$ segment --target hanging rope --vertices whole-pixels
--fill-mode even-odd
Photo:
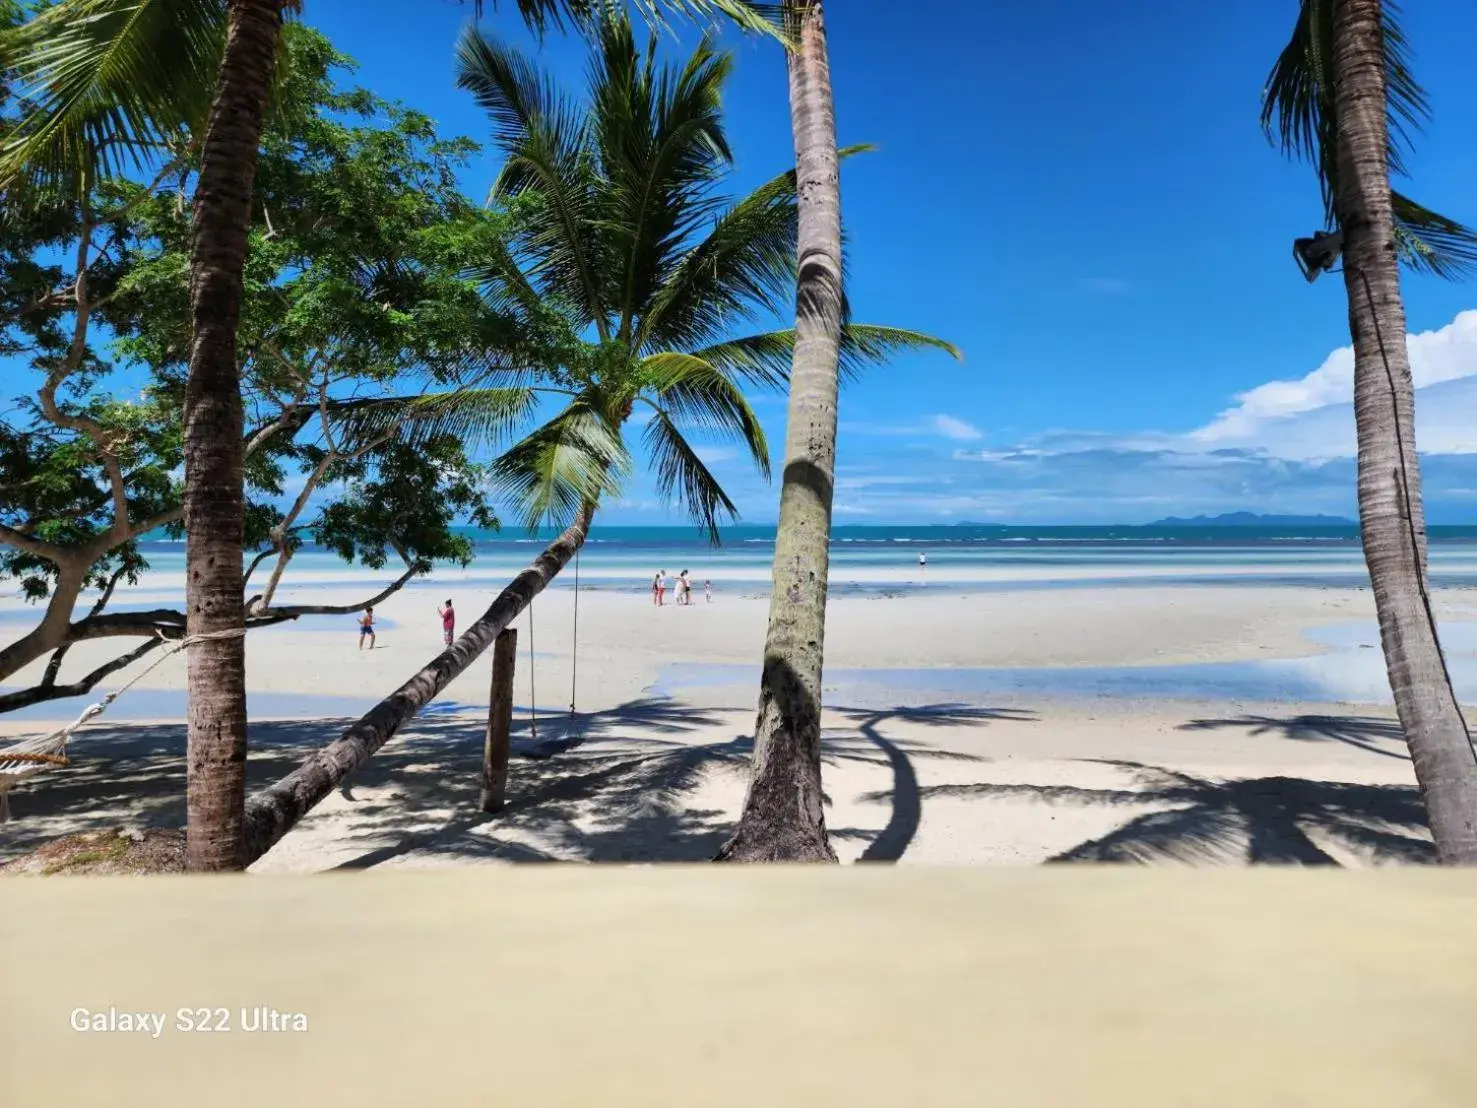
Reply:
[[[580,552],[577,547],[575,555],[574,602],[573,627],[571,651],[572,663],[570,713],[572,718],[576,713],[578,641],[578,616],[580,587],[579,583],[580,569]]]
[[[531,741],[537,743],[537,707],[535,681],[534,639],[534,606],[531,599],[528,607],[529,623],[529,665],[530,687],[530,721]]]
[[[80,729],[102,713],[115,701],[151,672],[175,654],[203,641],[239,637],[246,635],[245,627],[185,637],[178,641],[120,687],[84,709],[75,721],[47,735],[21,741],[0,750],[0,824],[10,819],[8,793],[15,785],[51,766],[66,766],[70,764],[66,752],[68,741]]]

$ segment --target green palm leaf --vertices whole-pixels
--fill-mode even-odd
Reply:
[[[180,142],[185,131],[199,132],[213,97],[224,42],[226,5],[223,0],[66,0],[0,37],[0,67],[15,70],[20,93],[36,104],[11,135],[0,155],[0,181],[25,173],[34,180],[65,189],[143,166],[162,149]]]
[[[567,525],[585,504],[597,504],[604,496],[618,494],[632,468],[631,457],[617,430],[594,405],[578,400],[520,441],[492,463],[495,490],[516,505],[523,523],[532,530],[542,524]]]
[[[469,92],[493,120],[495,140],[505,153],[505,163],[492,189],[492,197],[507,201],[528,197],[519,210],[525,220],[521,246],[533,258],[533,275],[549,290],[579,306],[582,325],[595,324],[604,340],[609,338],[606,308],[601,295],[601,265],[591,193],[595,184],[588,150],[588,116],[560,93],[521,51],[470,27],[459,39],[456,51],[456,84]]]
[[[714,51],[708,39],[702,41],[679,70],[656,65],[655,40],[638,52],[630,23],[623,19],[605,23],[592,63],[591,83],[593,151],[600,170],[596,194],[601,230],[612,264],[607,272],[605,300],[618,314],[621,334],[628,340],[636,319],[682,251],[690,236],[713,217],[722,203],[712,188],[734,161],[722,123],[722,90],[732,70],[732,56]]]
[[[721,541],[720,528],[722,523],[737,519],[738,514],[736,506],[666,412],[657,407],[652,420],[648,423],[644,438],[656,479],[658,489],[664,498],[675,499],[716,546]]]
[[[448,434],[468,446],[498,447],[510,440],[518,428],[525,425],[537,409],[540,394],[533,386],[508,388],[474,388],[416,396],[378,398],[344,402],[331,408],[335,424],[342,428],[350,442],[366,443],[388,436],[416,445]]]
[[[1396,246],[1403,262],[1415,270],[1450,280],[1477,272],[1477,231],[1430,211],[1397,191],[1392,190],[1391,197],[1395,226]]]
[[[770,460],[767,440],[760,421],[731,377],[695,355],[668,352],[651,355],[641,361],[642,372],[659,401],[651,406],[680,422],[736,440],[745,446],[766,481],[770,476]]]
[[[736,323],[752,319],[759,314],[777,314],[789,308],[795,294],[796,248],[796,176],[792,169],[763,184],[718,217],[708,235],[685,254],[655,292],[636,332],[637,349],[685,348],[715,341]],[[871,144],[856,144],[837,151],[842,159],[875,149]]]
[[[795,330],[780,330],[722,342],[692,352],[694,357],[734,374],[758,387],[780,389],[787,384],[793,358]],[[918,331],[874,325],[847,324],[843,326],[840,350],[840,369],[843,379],[854,380],[867,367],[888,362],[899,354],[928,350],[943,351],[962,362],[962,352],[953,344]]]
[[[695,18],[726,17],[741,29],[786,40],[782,27],[783,5],[752,2],[748,0],[633,0],[637,8],[653,26],[666,26],[666,11]],[[540,32],[551,26],[557,29],[570,25],[588,29],[623,10],[621,0],[514,0],[525,23]],[[477,0],[476,7],[480,10],[483,0]],[[491,7],[497,7],[497,0],[490,0]]]

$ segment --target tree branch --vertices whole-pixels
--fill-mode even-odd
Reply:
[[[88,694],[104,678],[132,663],[163,644],[163,637],[156,637],[99,667],[77,681],[62,685],[44,684],[0,695],[0,713],[16,710],[36,703]]]
[[[0,545],[10,546],[43,559],[54,563],[76,552],[73,548],[62,547],[39,540],[19,530],[0,523]]]
[[[275,545],[258,553],[248,567],[243,577],[243,593],[255,571],[264,560],[278,551],[279,547]]]
[[[44,688],[54,687],[62,664],[70,649],[72,644],[69,642],[56,649],[45,670],[40,685]],[[109,601],[119,580],[127,573],[128,567],[124,565],[118,567],[114,572],[90,610],[89,617],[96,616],[101,613]]]

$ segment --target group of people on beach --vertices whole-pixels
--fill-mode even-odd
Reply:
[[[675,578],[669,578],[664,568],[655,575],[652,586],[653,604],[663,607],[669,579],[673,582],[675,604],[690,605],[692,588],[689,571],[685,569]],[[711,580],[704,580],[704,592],[706,601],[711,603],[712,597]]]
[[[664,607],[669,580],[674,591],[674,603],[689,606],[692,602],[692,584],[689,571],[685,569],[672,579],[663,568],[654,576],[652,587],[653,604]],[[455,616],[452,600],[448,598],[443,605],[438,606],[438,614],[441,618],[444,644],[449,647],[454,642]],[[373,606],[366,608],[359,622],[360,635],[359,648],[364,650],[366,639],[370,650],[375,648],[374,611]],[[712,598],[711,580],[704,580],[705,601],[711,604]],[[926,556],[920,553],[919,558],[920,569],[926,567]]]

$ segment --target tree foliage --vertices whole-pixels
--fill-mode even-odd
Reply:
[[[795,286],[795,174],[786,173],[736,201],[721,190],[733,163],[720,108],[732,60],[705,39],[680,65],[661,64],[653,40],[639,47],[630,21],[616,14],[593,27],[587,91],[581,99],[564,94],[525,54],[475,28],[465,32],[457,48],[457,82],[487,111],[504,164],[491,192],[510,221],[510,237],[485,254],[478,271],[489,306],[541,340],[552,364],[491,363],[479,373],[481,386],[415,400],[404,411],[436,414],[427,425],[473,437],[492,415],[523,406],[533,396],[555,405],[552,415],[499,456],[493,465],[498,489],[521,509],[526,524],[564,523],[621,487],[636,464],[625,434],[641,411],[643,444],[659,490],[717,542],[721,525],[738,512],[701,455],[706,441],[737,443],[767,477],[769,445],[743,390],[781,386],[787,377],[776,356],[793,346],[793,331],[769,331],[736,338],[735,331],[769,322],[787,308]],[[848,325],[844,340],[851,364],[881,361],[902,348],[954,348],[928,336],[898,329]],[[385,406],[368,421],[382,425],[402,413]]]
[[[450,435],[418,433],[410,449],[407,422],[361,434],[356,412],[455,379],[468,365],[523,343],[517,324],[492,309],[467,271],[506,236],[506,219],[472,203],[457,188],[456,174],[478,148],[466,139],[442,139],[427,116],[338,83],[351,64],[314,31],[290,25],[285,36],[290,59],[264,144],[256,192],[239,341],[248,418],[247,543],[277,564],[256,616],[270,622],[292,612],[270,604],[280,575],[306,536],[365,566],[382,569],[393,554],[410,577],[443,560],[465,563],[471,551],[454,527],[462,518],[494,526],[487,471]],[[97,629],[72,611],[83,591],[135,576],[148,565],[141,541],[160,528],[178,534],[182,488],[181,402],[189,350],[189,201],[199,164],[187,148],[146,182],[126,177],[102,179],[77,197],[21,179],[14,186],[37,200],[0,223],[0,264],[6,277],[0,343],[31,368],[0,434],[0,577],[16,578],[27,598],[49,601],[38,635],[0,652],[0,677]],[[174,619],[154,614],[117,634],[174,633]]]

